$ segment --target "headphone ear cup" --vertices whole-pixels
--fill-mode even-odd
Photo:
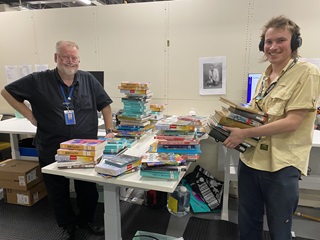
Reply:
[[[291,49],[293,53],[295,51],[299,48],[297,47],[301,47],[302,43],[302,37],[301,39],[300,34],[295,33],[292,35],[291,42]]]
[[[259,45],[259,50],[262,52],[264,52],[264,38],[261,38]]]

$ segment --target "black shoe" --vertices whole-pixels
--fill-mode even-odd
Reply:
[[[76,227],[63,227],[62,239],[65,240],[75,240]]]
[[[104,233],[104,227],[102,226],[98,226],[93,223],[89,222],[88,223],[80,224],[79,223],[79,228],[86,229],[88,229],[90,233],[94,234],[95,235],[103,235]]]

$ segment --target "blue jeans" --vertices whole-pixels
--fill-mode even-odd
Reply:
[[[300,172],[297,168],[290,166],[275,172],[262,171],[253,169],[247,166],[240,160],[239,162],[238,177],[238,192],[239,196],[238,215],[238,220],[240,232],[240,240],[263,240],[263,219],[264,213],[266,210],[267,221],[271,240],[292,240],[291,236],[292,218],[298,204],[299,194],[299,187],[298,183],[300,176]]]

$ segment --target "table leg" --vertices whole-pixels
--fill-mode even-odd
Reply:
[[[108,240],[120,240],[122,239],[121,234],[121,217],[120,208],[119,191],[119,187],[114,185],[104,184],[104,208],[105,212],[104,215],[105,235],[105,239]]]
[[[19,145],[18,143],[19,139],[18,138],[18,134],[14,134],[10,133],[10,137],[11,149],[12,159],[20,159]]]

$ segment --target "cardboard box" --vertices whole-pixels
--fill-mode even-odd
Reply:
[[[5,200],[7,203],[27,206],[31,206],[33,205],[40,200],[44,198],[47,194],[44,182],[42,180],[41,182],[32,187],[28,190],[5,189]]]
[[[0,188],[12,189],[21,190],[27,190],[41,181],[42,181],[42,176],[40,167],[38,162],[32,161],[20,160],[8,159],[0,163]]]

